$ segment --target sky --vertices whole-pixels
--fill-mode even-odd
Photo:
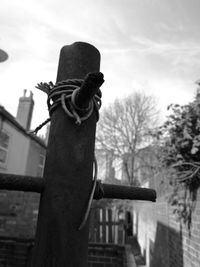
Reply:
[[[13,1],[1,0],[0,17],[0,48],[6,51],[9,56],[8,60],[0,64],[0,102],[11,114],[16,115],[19,96],[23,95],[23,89],[31,90],[34,95],[35,105],[32,126],[34,128],[48,117],[46,102],[46,95],[34,87],[38,83],[51,81],[55,83],[60,50],[63,46],[79,41],[87,42],[95,46],[101,52],[101,71],[104,75],[106,81],[101,88],[103,95],[103,106],[109,105],[115,98],[121,98],[139,90],[149,95],[153,95],[157,99],[158,107],[164,115],[167,106],[172,103],[184,104],[193,100],[197,87],[195,81],[200,79],[200,18],[199,14],[200,0],[77,0],[17,0]]]

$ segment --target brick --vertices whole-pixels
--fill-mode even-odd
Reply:
[[[103,256],[105,257],[98,257],[99,262],[101,262],[108,263],[112,261],[112,258],[111,257],[107,257]]]

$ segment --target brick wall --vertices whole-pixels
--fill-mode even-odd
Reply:
[[[192,214],[192,224],[189,232],[185,225],[177,220],[173,212],[173,209],[169,203],[167,197],[158,198],[156,203],[135,203],[133,211],[134,220],[137,225],[134,225],[134,232],[137,236],[143,253],[146,257],[147,267],[200,267],[200,191],[199,189],[197,196],[196,204]]]
[[[11,238],[0,237],[0,266],[3,267],[28,267],[30,263],[30,255],[33,243],[33,241],[31,240],[26,239],[26,240],[21,239]]]
[[[0,236],[27,238],[33,238],[35,233],[38,211],[39,201],[40,195],[36,193],[32,193],[15,191],[11,191],[1,190],[0,193]]]
[[[119,246],[114,244],[100,244],[90,243],[88,249],[88,267],[125,267],[125,260],[126,262],[125,253],[125,249],[123,246]]]
[[[10,238],[0,237],[0,267],[29,267],[30,265],[31,254],[33,246],[34,240],[30,239]],[[88,251],[88,267],[126,267],[125,260],[126,262],[125,255],[125,251],[124,247],[116,245],[110,244],[97,244],[93,243],[89,244]]]

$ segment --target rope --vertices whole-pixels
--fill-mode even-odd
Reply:
[[[81,123],[89,118],[95,109],[97,116],[97,122],[99,119],[99,110],[101,106],[101,93],[100,89],[96,95],[95,95],[87,108],[80,108],[76,105],[75,100],[78,93],[83,82],[83,79],[69,79],[56,83],[55,85],[51,82],[47,83],[43,83],[37,84],[36,88],[40,89],[42,91],[48,94],[47,104],[49,112],[50,117],[57,107],[61,105],[63,109],[67,116],[73,119],[77,125],[81,125]],[[33,130],[33,131],[28,132],[32,134],[37,134],[39,130],[40,130],[52,119],[48,118],[42,123]]]
[[[99,118],[99,114],[98,110],[100,109],[101,105],[101,100],[100,96],[96,94],[90,102],[88,107],[86,108],[78,108],[75,102],[76,96],[78,93],[83,82],[83,80],[79,79],[75,79],[73,80],[68,80],[60,82],[57,83],[51,90],[48,96],[48,98],[47,103],[50,115],[51,117],[52,112],[61,104],[62,107],[67,116],[73,119],[77,125],[80,125],[81,123],[89,118],[93,112],[94,108],[97,113],[97,122]]]
[[[101,180],[97,180],[95,191],[96,192],[95,197],[96,200],[102,199],[104,196],[104,188],[102,183]]]
[[[36,135],[38,131],[42,129],[49,121],[50,123],[50,118],[47,119],[33,130],[34,131],[29,131],[30,134],[35,134]]]
[[[90,194],[89,200],[88,202],[86,211],[82,221],[78,229],[79,230],[81,230],[85,225],[87,221],[91,207],[93,198],[94,196],[95,188],[96,190],[97,181],[98,167],[96,157],[94,157],[94,174],[93,183],[92,190]]]

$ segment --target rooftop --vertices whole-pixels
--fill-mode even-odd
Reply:
[[[47,147],[44,141],[45,140],[43,140],[39,137],[25,130],[12,114],[9,113],[4,107],[0,105],[0,116],[2,116],[2,117],[7,119],[15,128],[25,135],[33,140],[39,144],[43,147],[45,148]]]

